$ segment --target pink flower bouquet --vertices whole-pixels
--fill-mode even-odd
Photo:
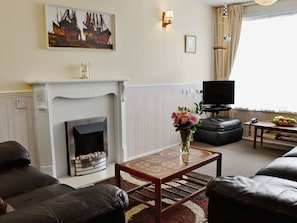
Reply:
[[[183,130],[190,130],[194,133],[197,129],[197,125],[199,124],[199,119],[197,116],[197,114],[189,110],[188,108],[184,107],[178,107],[178,111],[172,113],[171,117],[173,120],[173,125],[176,129],[176,131]]]

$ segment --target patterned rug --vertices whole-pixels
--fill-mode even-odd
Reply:
[[[207,212],[208,200],[204,193],[201,193],[182,204],[174,207],[166,211],[162,215],[162,223],[203,223],[207,222]],[[128,207],[126,213],[126,223],[155,223],[154,215],[154,211],[147,206],[134,200],[130,199]],[[130,175],[122,172],[122,187],[125,191],[138,185],[144,184],[145,182],[130,176]],[[212,177],[192,172],[191,174],[198,175],[208,182]],[[107,183],[114,184],[114,178],[112,178],[99,183]],[[169,204],[172,203],[172,199],[163,199],[162,201]]]

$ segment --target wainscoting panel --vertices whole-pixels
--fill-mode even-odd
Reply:
[[[179,136],[172,124],[171,114],[180,106],[194,107],[195,102],[199,103],[201,99],[201,95],[198,90],[201,90],[201,84],[191,84],[187,85],[159,85],[137,86],[133,86],[127,87],[125,95],[127,99],[126,103],[127,125],[127,144],[128,158],[133,158],[175,145],[179,144]]]
[[[15,93],[0,93],[0,141],[14,140],[20,143],[30,151],[32,164],[37,167],[39,167],[37,148],[36,150],[35,130],[34,117],[32,92],[19,92]]]
[[[172,125],[171,113],[181,106],[194,107],[194,102],[200,102],[201,98],[199,91],[201,88],[201,84],[198,83],[194,84],[168,85],[155,85],[127,86],[125,93],[126,99],[127,145],[127,157],[130,159],[154,152],[174,145],[178,145],[179,141],[179,136]],[[32,92],[17,92],[15,93],[0,93],[0,141],[15,140],[19,142],[30,150],[33,165],[39,168],[39,161],[36,143],[33,103],[33,96]],[[256,117],[260,120],[272,120],[275,115],[282,115],[297,118],[297,114],[292,114],[234,109],[226,115],[241,119],[243,123],[250,120],[251,118]],[[244,126],[244,137],[248,137],[248,126]]]

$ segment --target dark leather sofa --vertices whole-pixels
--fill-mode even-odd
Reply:
[[[209,198],[208,215],[208,223],[283,223],[297,223],[297,146],[281,157],[277,158],[258,171],[254,177],[233,176],[219,177],[208,183],[206,190],[206,194]]]
[[[5,213],[0,216],[0,223],[14,223],[25,222],[40,223],[44,222],[48,223],[57,222],[69,223],[92,222],[109,223],[114,222],[121,223],[125,223],[125,209],[128,204],[128,197],[126,192],[115,186],[107,184],[98,184],[84,188],[79,189],[75,189],[67,185],[59,183],[57,179],[43,173],[30,165],[30,159],[29,152],[21,145],[14,141],[0,142],[0,197],[15,209],[13,212]]]

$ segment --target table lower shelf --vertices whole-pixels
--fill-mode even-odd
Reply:
[[[174,179],[168,182],[163,183],[161,189],[162,202],[161,207],[161,213],[172,207],[183,203],[195,196],[205,191],[206,186],[209,181],[212,177],[205,177],[204,180],[192,173],[188,173],[179,178]],[[151,208],[155,208],[155,185],[149,182],[148,183],[132,189],[127,192],[130,198],[134,200],[144,204]]]

